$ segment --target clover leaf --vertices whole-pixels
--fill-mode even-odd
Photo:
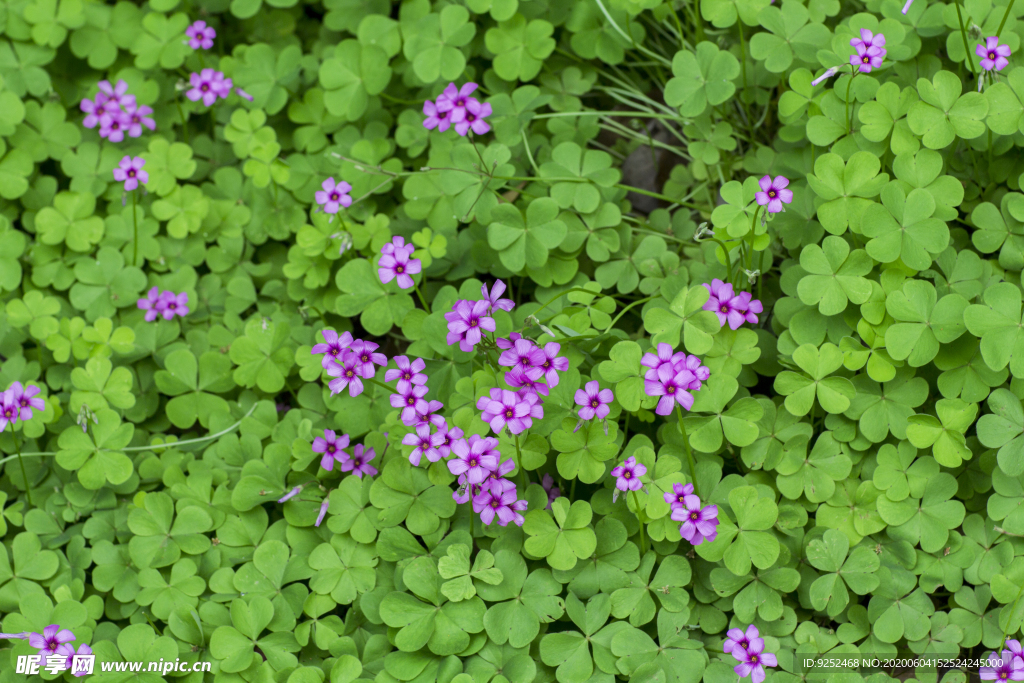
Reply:
[[[980,345],[981,355],[988,367],[994,370],[1001,370],[1008,366],[1014,377],[1024,377],[1024,328],[1022,328],[1021,301],[1021,290],[1015,285],[1003,282],[987,288],[983,294],[984,304],[973,304],[964,311],[964,320],[969,331],[981,340]]]
[[[691,353],[700,354],[707,352],[714,344],[714,334],[721,328],[717,317],[713,312],[702,309],[710,295],[708,288],[701,286],[681,288],[670,301],[663,298],[657,299],[645,309],[644,320],[644,328],[652,334],[651,340],[652,344],[665,342],[675,347],[682,345]]]
[[[750,572],[752,565],[765,570],[774,564],[780,553],[780,542],[770,530],[778,518],[779,510],[772,496],[765,491],[751,486],[739,486],[728,492],[728,502],[736,521],[735,526],[725,517],[719,527],[719,535],[714,543],[703,543],[696,547],[697,554],[709,561],[714,562],[724,559],[726,567],[734,574],[741,576]],[[723,513],[720,507],[720,519]]]
[[[999,448],[997,458],[1000,469],[1011,477],[1017,477],[1024,473],[1024,410],[1018,397],[1007,389],[997,389],[988,397],[988,403],[991,413],[981,416],[976,425],[978,440],[987,448]]]
[[[266,661],[276,668],[294,667],[298,661],[293,653],[301,649],[292,632],[272,632],[265,636],[261,635],[274,618],[274,609],[270,600],[262,596],[255,596],[248,600],[236,599],[231,602],[230,613],[230,625],[222,625],[213,631],[210,642],[210,653],[220,661],[224,672],[235,672],[247,670],[255,661]],[[256,653],[257,647],[262,655]]]
[[[573,568],[579,560],[589,558],[596,549],[596,535],[589,525],[593,514],[590,505],[585,501],[576,501],[571,504],[566,498],[558,498],[552,503],[550,515],[547,510],[531,510],[526,514],[523,530],[528,536],[524,544],[524,549],[533,556],[547,559],[548,564],[555,569],[567,570]]]
[[[856,152],[845,163],[838,154],[823,154],[815,160],[814,174],[807,176],[807,182],[817,195],[826,202],[817,207],[817,216],[823,227],[833,235],[842,235],[850,225],[854,232],[862,232],[865,212],[873,203],[869,198],[877,196],[888,181],[888,174],[878,174],[882,164],[876,156],[867,152]]]
[[[490,604],[483,621],[489,638],[499,645],[507,643],[514,648],[525,647],[536,638],[540,630],[540,625],[553,622],[564,613],[564,603],[560,596],[562,587],[552,576],[550,570],[543,568],[529,572],[524,559],[519,553],[499,549],[494,555],[495,570],[501,571],[502,581],[498,583],[485,582],[477,585],[477,593]]]
[[[861,304],[867,301],[871,294],[871,283],[863,277],[871,271],[872,265],[870,256],[863,249],[850,250],[849,244],[842,237],[830,236],[825,238],[821,246],[813,244],[805,246],[800,255],[800,266],[810,274],[800,279],[798,289],[800,300],[807,305],[817,306],[821,314],[827,316],[841,313],[850,301],[856,304]]]
[[[485,33],[485,43],[488,50],[495,54],[493,65],[498,76],[507,81],[529,81],[537,76],[545,59],[554,51],[557,42],[551,37],[555,27],[544,19],[529,19],[518,13],[507,20],[500,21],[497,27],[491,28]]]
[[[879,558],[870,548],[859,546],[850,551],[850,544],[845,535],[835,529],[828,529],[821,539],[812,540],[807,546],[807,558],[814,567],[827,573],[815,580],[810,589],[811,602],[815,609],[824,610],[831,616],[839,615],[849,603],[849,590],[861,596],[875,590],[880,583],[876,573],[880,566]]]
[[[979,203],[971,213],[971,221],[978,229],[973,232],[971,236],[974,246],[983,253],[999,253],[999,262],[1002,267],[1015,270],[1024,269],[1024,194],[1013,192],[1002,195],[998,208],[990,202]]]
[[[706,108],[708,104],[715,106],[728,100],[735,91],[734,80],[740,76],[740,65],[736,57],[726,51],[720,51],[717,45],[706,41],[697,44],[695,52],[681,50],[676,53],[672,62],[672,72],[674,77],[667,82],[664,93],[665,102],[671,106],[678,107],[681,114],[687,117],[698,117]]]
[[[492,585],[500,584],[503,580],[503,575],[500,569],[494,568],[494,556],[486,550],[479,551],[471,566],[469,561],[470,549],[464,544],[454,544],[448,547],[447,555],[438,559],[438,569],[442,579],[448,579],[441,587],[441,592],[453,602],[469,599],[478,593],[473,582],[478,581]]]
[[[61,192],[54,197],[53,206],[42,208],[36,217],[36,227],[43,243],[53,245],[64,243],[71,249],[80,252],[87,252],[102,239],[104,230],[103,218],[93,215],[96,207],[96,199],[92,194],[83,192]]]
[[[374,588],[377,579],[374,570],[378,560],[373,551],[373,546],[360,543],[345,534],[332,535],[330,542],[317,545],[309,555],[308,562],[311,569],[315,570],[310,582],[310,588],[315,594],[328,595],[338,604],[345,605],[351,604],[360,595]]]
[[[692,447],[699,451],[709,453],[717,452],[723,442],[723,435],[727,441],[735,446],[743,447],[749,445],[760,435],[756,422],[763,417],[763,407],[756,399],[749,397],[740,398],[727,408],[727,404],[735,396],[739,386],[735,379],[727,375],[712,375],[696,395],[694,403],[690,410],[691,417],[686,418],[689,441]],[[696,416],[695,413],[712,413],[708,416]]]
[[[935,460],[946,467],[958,467],[963,460],[970,459],[972,454],[966,443],[964,433],[974,422],[978,412],[977,404],[967,403],[959,399],[942,399],[936,402],[937,419],[929,415],[916,415],[908,419],[907,437],[916,448],[932,447]]]
[[[611,187],[618,181],[621,175],[619,171],[611,168],[612,158],[605,152],[598,150],[588,150],[584,152],[575,142],[563,142],[551,151],[552,160],[543,164],[540,169],[541,177],[560,178],[551,185],[550,192],[551,196],[561,208],[572,208],[581,213],[590,213],[598,210],[601,200],[600,187]],[[580,181],[567,181],[563,178],[578,178]]]
[[[233,373],[234,382],[241,386],[250,387],[258,386],[262,391],[273,393],[280,391],[284,386],[286,374],[294,362],[293,351],[286,346],[291,328],[287,323],[279,323],[253,317],[246,323],[244,336],[237,337],[230,346],[230,360],[238,366]]]
[[[886,497],[878,497],[878,511],[882,518],[890,527],[888,532],[894,539],[907,541],[912,544],[920,544],[924,552],[936,552],[944,546],[951,530],[959,526],[965,517],[965,507],[960,501],[951,499],[957,490],[957,483],[951,474],[943,472],[933,476],[925,483],[921,498],[909,497],[901,501],[893,501]]]
[[[884,263],[889,263],[898,260],[914,270],[924,270],[932,264],[932,254],[939,254],[947,248],[949,241],[949,232],[944,222],[932,216],[936,208],[936,202],[931,193],[922,189],[912,189],[908,196],[898,184],[890,183],[881,192],[882,204],[873,204],[865,211],[863,231],[866,236],[872,238],[866,246],[867,253],[873,258]]]
[[[960,78],[948,71],[938,71],[930,81],[925,78],[918,79],[917,88],[922,100],[913,105],[908,113],[907,120],[912,131],[921,138],[923,145],[931,149],[942,149],[952,143],[955,138],[972,139],[982,135],[986,128],[983,121],[988,113],[989,104],[985,96],[977,92],[971,92],[961,95],[962,85]]]
[[[810,454],[807,454],[807,440],[802,437],[798,437],[788,444],[782,459],[774,469],[778,472],[777,483],[780,491],[788,498],[795,500],[804,494],[810,502],[820,503],[830,498],[835,490],[835,482],[844,480],[850,473],[852,466],[850,459],[843,451],[842,445],[835,439],[832,432],[823,432],[816,440]]]
[[[166,409],[168,417],[174,425],[180,428],[190,428],[198,419],[204,427],[209,427],[211,417],[217,413],[228,411],[228,401],[215,394],[235,388],[231,375],[231,361],[227,356],[215,351],[207,351],[197,360],[193,352],[187,349],[180,349],[169,354],[165,359],[166,370],[158,371],[153,378],[161,393],[174,397],[168,403]]]
[[[786,396],[785,405],[788,411],[794,415],[802,416],[811,411],[815,400],[829,413],[841,413],[847,410],[856,391],[850,380],[842,377],[828,377],[842,366],[843,355],[835,345],[825,342],[820,349],[811,344],[805,344],[797,348],[793,353],[793,360],[805,374],[801,374],[787,370],[779,374],[775,381],[775,388],[781,395]]]

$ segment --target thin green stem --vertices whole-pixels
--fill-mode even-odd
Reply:
[[[574,501],[575,499],[576,478],[573,478],[570,488],[569,498],[570,502]]]
[[[954,0],[955,3],[957,16],[965,50],[966,60],[972,76],[973,76],[975,72],[973,66],[973,62],[971,56],[967,37],[962,15],[960,0]]]
[[[418,285],[414,283],[414,288],[417,295],[420,301],[428,315],[432,313],[429,305],[425,299]]]
[[[368,378],[362,378],[369,382],[385,389],[392,393],[398,393],[397,389],[393,388],[390,386],[372,377]]]
[[[695,469],[695,465],[691,447],[688,440],[688,436],[685,427],[683,410],[681,406],[677,406],[678,414],[678,419],[684,445],[687,456],[691,477],[692,483],[694,487],[694,492],[699,498],[700,494],[696,478]]]
[[[642,558],[646,553],[646,542],[644,526],[641,509],[638,496],[636,491],[632,491],[633,498],[636,509],[636,513],[640,526],[641,556]]]
[[[186,145],[189,145],[189,137],[188,124],[187,119],[181,106],[180,97],[176,97],[176,105],[183,124],[183,129],[184,141]]]
[[[1007,6],[1007,8],[1000,23],[997,31],[995,35],[997,39],[998,39],[1006,23],[1014,5],[1015,0],[1010,0]]]
[[[589,294],[595,297],[602,295],[598,292],[580,287],[573,287],[557,295],[553,298],[549,300],[532,314],[536,316],[542,311],[562,297],[573,292],[579,292]],[[606,294],[602,296],[610,296],[615,299],[614,295],[608,295]]]
[[[615,187],[625,189],[629,191],[663,200],[675,204],[698,210],[703,208],[695,204],[675,199],[662,194],[649,191],[620,183],[616,183]]]
[[[845,117],[847,134],[852,134],[852,125],[850,115],[850,102],[852,83],[858,73],[851,64],[851,78],[848,84],[845,101]]]
[[[15,432],[12,427],[12,436],[14,440],[16,450],[26,489],[27,500],[30,507],[33,506],[30,489],[31,487],[27,473],[26,467],[23,459],[20,453],[20,440],[16,431]]]
[[[515,464],[523,484],[522,495],[525,495],[525,491],[529,484],[529,480],[522,463],[520,443],[518,434],[515,434],[514,437],[516,449],[516,457]]]
[[[133,260],[133,265],[137,267],[138,265],[138,235],[137,204],[136,192],[132,191],[132,206],[134,226],[133,249],[134,249]]]
[[[610,331],[624,314],[634,307],[657,297],[655,296],[650,296],[633,302],[627,306],[614,318],[610,324],[604,331],[605,334]]]

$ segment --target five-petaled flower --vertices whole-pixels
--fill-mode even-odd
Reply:
[[[186,29],[186,35],[189,39],[189,47],[193,49],[200,49],[209,50],[213,45],[213,40],[216,36],[216,30],[212,27],[208,26],[205,21],[197,20]]]
[[[752,683],[762,683],[766,677],[765,667],[777,667],[778,663],[775,654],[764,651],[764,640],[758,637],[751,639],[747,648],[733,648],[731,653],[739,663],[734,667],[734,671],[741,679],[750,675]]]
[[[710,505],[702,507],[700,499],[694,495],[684,495],[683,500],[683,505],[673,509],[671,513],[671,520],[682,522],[680,532],[681,536],[695,546],[699,545],[705,541],[712,542],[717,537],[718,515],[717,505]]]
[[[376,475],[378,471],[375,467],[369,464],[377,456],[373,448],[365,448],[363,444],[356,444],[353,449],[353,453],[351,457],[346,456],[341,462],[340,469],[343,472],[350,472],[361,479],[363,475],[372,476]]]
[[[498,468],[500,455],[497,450],[498,440],[492,437],[481,437],[475,434],[470,436],[468,440],[460,439],[452,444],[451,449],[455,457],[449,460],[447,464],[450,472],[457,477],[464,476],[469,484],[479,484],[483,482]]]
[[[18,411],[19,420],[26,421],[33,419],[33,409],[41,411],[45,409],[45,400],[36,397],[40,392],[40,388],[32,384],[23,386],[21,382],[15,380],[6,391],[8,402],[13,404]]]
[[[753,300],[752,295],[748,292],[735,293],[732,286],[716,278],[709,284],[703,282],[703,286],[709,290],[710,296],[703,306],[703,310],[714,312],[717,316],[722,327],[727,323],[732,330],[737,330],[745,321],[755,325],[759,320],[757,314],[763,312],[763,304],[758,300]]]
[[[458,300],[452,311],[444,314],[449,332],[446,339],[448,345],[459,344],[459,348],[464,352],[471,352],[482,339],[484,331],[494,332],[496,328],[495,320],[487,314],[491,303],[486,300],[476,301]]]
[[[186,97],[193,102],[201,100],[204,105],[208,107],[213,105],[218,98],[227,98],[232,88],[232,80],[225,77],[223,73],[210,68],[204,68],[199,73],[190,73],[190,82],[191,88],[186,93]]]
[[[123,182],[125,191],[132,191],[138,188],[139,184],[147,184],[149,179],[148,172],[142,169],[146,162],[142,157],[132,157],[126,154],[119,163],[118,167],[113,170],[113,176],[116,181]]]
[[[772,179],[769,175],[765,175],[758,182],[760,190],[754,194],[758,205],[767,207],[767,213],[778,213],[783,211],[783,204],[790,204],[793,199],[793,191],[788,189],[789,180],[785,177],[780,175]]]
[[[983,69],[987,71],[1000,71],[1006,67],[1009,63],[1008,58],[1011,54],[1011,49],[1008,45],[1000,44],[997,36],[989,36],[984,43],[976,45],[976,53],[981,59],[980,64]]]
[[[341,463],[348,455],[343,449],[349,446],[350,437],[346,434],[339,436],[332,430],[324,430],[324,437],[316,437],[313,442],[312,447],[313,452],[322,454],[321,467],[328,471],[332,471],[335,462]]]
[[[612,469],[611,475],[616,478],[615,486],[620,491],[636,491],[641,489],[643,485],[640,478],[648,472],[646,466],[638,462],[634,456],[630,456],[620,465]]]
[[[69,629],[62,629],[58,624],[52,624],[45,627],[42,634],[31,632],[28,639],[31,646],[39,649],[39,654],[46,656],[56,654],[60,645],[76,640],[74,635]]]
[[[615,397],[611,389],[600,389],[598,380],[592,380],[586,384],[584,388],[576,391],[574,397],[575,403],[581,407],[577,414],[581,420],[604,419],[610,412],[609,405]]]
[[[315,201],[322,206],[325,213],[332,214],[337,214],[341,206],[347,208],[352,205],[352,199],[349,193],[353,187],[346,181],[336,182],[332,176],[322,182],[322,190],[315,191]]]

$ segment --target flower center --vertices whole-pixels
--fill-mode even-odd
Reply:
[[[667,388],[667,393],[670,394],[674,394],[674,393],[676,389],[674,386],[671,386]]]
[[[728,313],[729,311],[729,309],[728,305],[722,305],[720,310],[724,313]]]
[[[600,403],[598,400],[594,400],[591,402],[591,406],[594,408],[595,408],[599,407]]]
[[[476,327],[478,323],[476,320],[472,320],[469,322],[469,326],[472,327]]]
[[[509,409],[510,410],[506,410],[505,415],[508,419],[509,418],[513,417],[513,410]]]
[[[333,445],[328,445],[327,450],[328,453],[335,453],[336,449],[334,445],[332,444]]]
[[[407,372],[402,376],[402,378],[408,381],[411,380],[411,374]]]
[[[455,106],[460,107],[464,107],[466,103],[466,101],[464,98],[460,98],[456,100],[455,105]]]
[[[209,85],[205,84],[203,84],[200,88],[201,91],[203,92],[207,92],[209,89]]]
[[[490,504],[492,508],[496,508],[495,509],[499,507],[499,501],[497,500],[492,500]]]
[[[988,58],[991,60],[995,60],[996,58],[996,53],[992,51],[991,50],[988,54]]]
[[[340,353],[340,349],[336,347],[331,347],[328,352],[330,355],[335,356],[339,353]]]
[[[694,512],[690,515],[692,520],[697,520],[699,517],[698,513],[696,512]]]
[[[446,112],[438,112],[436,117],[440,120],[447,118],[448,113]]]
[[[773,190],[772,190],[767,193],[770,198],[775,198],[776,196],[776,192]]]
[[[345,376],[349,378],[352,378],[354,375],[354,371],[350,369],[350,370],[347,371]]]
[[[415,396],[411,396],[407,398],[407,405],[411,406],[415,404]]]
[[[467,112],[466,119],[469,122],[475,122],[476,118],[473,114]]]
[[[168,308],[172,310],[173,310],[176,308],[176,304],[174,302],[170,302],[168,305]]]
[[[332,192],[329,197],[331,201],[338,201],[340,197],[338,193],[336,192]]]
[[[684,503],[684,497],[685,496],[681,495],[677,497],[677,501],[680,503]]]
[[[361,467],[361,462],[362,464],[361,458],[353,458],[352,462],[354,467],[357,468]]]
[[[870,62],[870,57],[866,55],[863,58],[862,62],[866,64]]]
[[[367,363],[369,360],[368,356],[365,354],[361,356],[360,359],[363,363]]]
[[[758,655],[752,653],[751,658],[751,663],[756,664],[757,664],[759,660]]]

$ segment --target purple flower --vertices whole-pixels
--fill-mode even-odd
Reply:
[[[735,628],[728,630],[727,637],[722,646],[723,653],[730,653],[737,649],[741,649],[746,650],[752,640],[759,637],[759,632],[756,626],[752,624],[747,627],[745,633],[743,629]]]
[[[164,302],[164,308],[161,312],[165,320],[170,320],[176,315],[183,317],[189,314],[190,310],[188,306],[188,295],[185,291],[177,295],[170,291],[164,291],[160,294]]]
[[[515,303],[510,299],[499,298],[506,289],[506,285],[499,279],[494,282],[489,292],[486,284],[481,285],[481,292],[484,299],[490,303],[489,313],[496,309],[501,310],[510,311],[515,307]]]
[[[758,314],[763,313],[763,305],[759,300],[753,299],[751,292],[741,292],[738,296],[740,300],[739,306],[742,306],[745,313],[745,319],[747,323],[755,324],[759,321]]]
[[[727,284],[716,278],[711,284],[703,283],[710,293],[709,300],[702,306],[703,310],[714,312],[717,316],[722,327],[728,322],[730,328],[736,331],[747,319],[747,308],[750,296],[748,292],[746,298],[736,295],[731,284]],[[757,302],[757,313],[762,310],[760,302]],[[756,314],[753,321],[757,321]]]
[[[437,427],[444,423],[444,418],[435,414],[443,408],[443,403],[436,400],[430,400],[427,405],[427,409],[423,412],[417,412],[414,418],[408,421],[402,423],[408,426],[413,426],[422,422],[429,422]]]
[[[520,389],[517,393],[520,399],[526,401],[529,406],[529,417],[531,421],[543,419],[544,415],[542,402],[537,392],[526,389]]]
[[[512,483],[506,480],[506,476],[512,473],[516,468],[514,461],[510,458],[499,463],[496,469],[493,470],[489,476],[480,486],[484,489],[497,487],[499,489],[504,486],[513,485]]]
[[[435,128],[440,132],[445,132],[451,125],[450,111],[441,111],[433,101],[427,100],[423,106],[423,112],[427,117],[423,124],[426,129],[431,130]]]
[[[322,502],[320,508],[315,524],[316,527],[319,527],[326,515],[328,511],[329,505],[329,498],[325,498]]]
[[[525,522],[525,517],[520,513],[527,510],[528,506],[528,500],[516,500],[511,506],[511,508],[515,514],[513,521],[517,526],[522,527]]]
[[[397,389],[399,393],[404,393],[413,385],[424,385],[429,377],[421,371],[425,368],[425,363],[422,359],[418,358],[411,362],[405,355],[393,357],[398,369],[390,369],[386,370],[384,378],[385,382],[389,382],[398,379]]]
[[[835,75],[839,71],[838,67],[831,67],[825,71],[822,75],[812,81],[811,84],[812,87],[816,86],[825,80]]]
[[[392,407],[397,408],[402,410],[401,419],[404,424],[410,424],[415,419],[417,415],[425,412],[428,408],[428,403],[424,396],[428,393],[428,388],[423,385],[414,385],[408,384],[404,391],[400,391],[391,395],[389,400]]]
[[[99,134],[101,138],[106,138],[115,143],[123,141],[126,129],[129,127],[130,123],[123,112],[119,110],[108,110],[104,115],[99,118],[100,129]]]
[[[33,419],[33,409],[41,411],[45,409],[45,402],[40,398],[33,398],[40,393],[40,388],[32,384],[24,386],[18,381],[14,381],[5,393],[9,393],[10,399],[19,411],[19,418],[23,421],[27,421]]]
[[[146,298],[140,298],[137,302],[137,307],[142,310],[146,310],[145,319],[148,323],[157,319],[163,312],[166,307],[166,302],[162,296],[158,287],[152,287],[148,292]]]
[[[63,645],[64,648],[69,648],[66,650],[67,658],[64,667],[70,671],[72,668],[74,655],[91,655],[93,652],[88,644],[81,643],[78,648],[77,654],[71,645]],[[88,675],[87,671],[82,670],[74,673],[75,678]]]
[[[12,392],[8,389],[0,394],[0,432],[3,432],[9,423],[12,427],[19,420],[20,409],[14,399]]]
[[[434,436],[437,440],[436,447],[445,459],[450,456],[455,442],[459,441],[463,436],[463,430],[457,427],[449,427],[446,422],[442,419],[439,424],[435,424],[437,431]]]
[[[155,130],[155,121],[151,116],[153,112],[152,108],[146,105],[137,105],[133,102],[125,106],[124,111],[125,124],[127,128],[129,136],[134,138],[142,136],[143,126],[151,130]]]
[[[346,434],[338,437],[333,430],[324,430],[324,437],[316,437],[313,442],[312,447],[312,452],[323,454],[321,461],[321,467],[328,471],[332,471],[335,461],[340,463],[349,456],[343,449],[349,446],[350,437]]]
[[[695,379],[691,381],[688,390],[692,392],[700,390],[702,386],[702,382],[707,380],[710,375],[710,369],[703,365],[700,358],[696,356],[680,353],[674,355],[672,359],[681,356],[678,360],[674,360],[673,367],[677,372],[681,370],[688,370],[694,374]],[[754,316],[754,322],[756,322],[756,316]],[[759,306],[761,302],[757,302]],[[748,313],[748,320],[750,316]]]
[[[906,15],[908,12],[914,0],[907,0],[902,10],[902,14]]]
[[[350,346],[345,353],[355,359],[357,371],[362,378],[369,379],[375,377],[375,369],[374,365],[387,366],[388,360],[385,354],[375,352],[379,345],[375,343],[357,339]]]
[[[433,442],[430,432],[430,423],[423,422],[416,425],[414,433],[410,433],[405,435],[402,441],[403,445],[409,445],[416,446],[409,456],[409,460],[412,465],[417,466],[420,464],[422,456],[425,454],[430,462],[436,462],[440,460],[442,456]]]
[[[1006,648],[1013,653],[1014,657],[1019,660],[1024,664],[1024,651],[1020,642],[1014,639],[1006,639]]]
[[[536,346],[531,340],[524,338],[519,338],[514,343],[512,347],[502,352],[499,357],[499,365],[512,368],[528,369],[532,367],[540,367],[547,359],[545,352]]]
[[[473,510],[478,514],[485,525],[490,525],[496,516],[500,526],[506,526],[511,522],[516,522],[516,511],[511,507],[517,501],[517,492],[513,483],[505,481],[506,486],[493,486],[483,489],[480,493],[473,497]]]
[[[545,473],[542,479],[541,484],[548,496],[548,501],[545,509],[551,509],[551,505],[560,496],[560,491],[558,487],[554,485],[554,481],[550,474]]]
[[[350,396],[355,397],[364,392],[364,386],[358,372],[358,360],[349,353],[340,362],[336,360],[326,366],[327,374],[335,379],[329,381],[328,386],[333,396],[348,387]]]
[[[415,246],[412,244],[406,244],[404,238],[400,236],[395,236],[392,241],[383,245],[380,252],[385,255],[392,255],[404,252],[406,256],[411,257],[415,250]]]
[[[325,329],[320,332],[324,338],[324,342],[315,344],[311,349],[311,353],[315,355],[320,354],[325,354],[321,364],[326,368],[331,361],[338,360],[342,355],[345,350],[349,348],[353,340],[352,335],[346,331],[339,336],[333,329]]]
[[[991,36],[986,39],[985,45],[979,44],[976,47],[976,54],[982,58],[980,64],[985,71],[1000,71],[1006,67],[1009,63],[1007,58],[1011,55],[1011,48],[1007,45],[1000,45],[998,37]]]
[[[140,182],[144,184],[148,183],[148,173],[142,169],[146,162],[142,157],[133,157],[126,155],[121,160],[118,167],[113,170],[114,181],[123,182],[125,191],[133,191],[139,186]]]
[[[500,397],[496,399],[492,398],[486,407],[485,414],[494,415],[488,421],[491,428],[495,434],[500,433],[507,424],[509,431],[513,434],[518,434],[532,426],[532,418],[530,414],[530,403],[522,398],[515,392],[508,390],[500,390]]]
[[[850,63],[855,66],[859,67],[859,72],[864,73],[869,73],[875,68],[881,68],[886,50],[876,47],[865,47],[861,45],[856,47],[856,53],[850,56]]]
[[[361,479],[363,475],[372,476],[378,474],[378,470],[369,464],[376,456],[373,448],[364,449],[364,444],[358,444],[354,446],[352,457],[346,457],[342,462],[340,468],[341,472],[350,472]]]
[[[193,102],[201,100],[206,107],[213,106],[218,97],[227,97],[231,88],[231,80],[225,78],[223,73],[210,68],[206,68],[197,73],[193,72],[190,76],[191,89],[186,92],[186,97]]]
[[[467,103],[463,114],[461,120],[455,121],[458,110],[453,111],[453,119],[456,131],[460,136],[464,136],[471,130],[478,135],[483,135],[490,131],[490,126],[484,119],[492,114],[492,106],[488,103],[481,103],[471,98]]]
[[[760,638],[754,638],[746,649],[733,649],[732,654],[740,663],[734,667],[734,672],[742,679],[750,674],[752,683],[762,683],[766,677],[764,666],[773,667],[779,666],[775,654],[764,652],[764,641]]]
[[[755,193],[755,198],[758,205],[767,207],[767,213],[778,213],[783,211],[783,204],[791,204],[793,197],[793,192],[787,188],[789,181],[786,177],[780,175],[772,179],[769,175],[765,175],[758,182],[761,191]]]
[[[1024,681],[1024,662],[1010,650],[1003,650],[999,656],[994,652],[990,653],[987,661],[988,665],[980,668],[979,673],[981,680],[1014,681]]]
[[[462,352],[471,352],[475,346],[482,338],[483,331],[493,332],[496,328],[495,320],[487,315],[489,302],[485,300],[473,302],[459,299],[454,306],[451,312],[445,313],[444,317],[448,322],[447,345],[454,345],[457,341]]]
[[[80,105],[80,109],[87,114],[83,121],[83,126],[87,128],[94,128],[100,123],[100,119],[109,112],[119,111],[119,105],[115,102],[109,102],[107,96],[101,92],[96,95],[95,101],[88,99],[83,99]]]
[[[347,181],[336,182],[332,176],[322,182],[322,190],[315,192],[315,201],[322,206],[325,213],[332,214],[337,214],[341,206],[347,208],[352,205],[352,200],[348,193],[352,190],[351,186]]]
[[[476,100],[469,96],[479,87],[475,82],[467,82],[461,89],[451,82],[437,99],[437,109],[450,113],[452,122],[456,122],[464,120],[467,106],[472,101]]]
[[[447,464],[451,473],[456,476],[465,476],[468,484],[481,484],[498,468],[500,455],[496,449],[498,445],[498,439],[490,437],[481,437],[475,434],[470,436],[469,440],[461,439],[452,444],[451,449],[456,457],[449,460]]]
[[[642,483],[640,478],[648,472],[646,466],[638,462],[635,457],[631,456],[620,465],[612,469],[611,473],[613,477],[616,477],[616,488],[620,491],[636,491],[642,488]]]
[[[300,493],[303,487],[301,485],[294,487],[277,501],[279,503],[284,503]],[[329,467],[326,469],[330,469]]]
[[[240,97],[247,100],[251,102],[254,100],[254,96],[248,93],[241,88],[236,86],[235,91]]]
[[[123,80],[119,80],[116,86],[112,86],[108,80],[101,80],[98,84],[98,88],[104,97],[105,101],[113,105],[117,108],[124,108],[128,105],[135,105],[135,96],[126,94],[129,87],[127,82]]]
[[[509,386],[518,389],[524,388],[529,392],[546,396],[549,394],[549,386],[538,381],[544,374],[541,368],[537,367],[532,367],[525,369],[514,367],[505,374],[505,380]]]
[[[671,520],[683,522],[680,528],[681,536],[695,546],[699,545],[705,541],[712,542],[717,536],[718,514],[717,505],[709,505],[702,508],[700,499],[694,495],[685,495],[683,506],[672,509]]]
[[[667,415],[671,413],[676,402],[688,411],[692,407],[694,400],[688,388],[695,377],[691,371],[685,369],[677,371],[667,365],[662,365],[658,370],[656,379],[645,379],[645,392],[650,396],[661,396],[655,412],[660,415]]]
[[[656,348],[656,353],[652,352],[645,353],[641,360],[641,365],[650,369],[646,373],[646,379],[652,379],[656,378],[658,369],[663,365],[668,365],[673,368],[677,363],[685,360],[686,355],[684,352],[674,353],[672,346],[664,342],[660,342]]]
[[[692,483],[683,484],[681,483],[674,483],[671,492],[663,492],[664,501],[671,506],[672,511],[685,507],[685,497],[693,494],[694,488]]]
[[[45,628],[42,634],[31,632],[28,639],[31,646],[35,648],[39,649],[39,654],[46,656],[56,654],[58,647],[62,644],[76,640],[74,635],[69,629],[62,629],[58,624],[51,624]]]
[[[581,407],[578,413],[580,420],[603,419],[610,413],[609,405],[614,398],[613,392],[609,389],[599,389],[599,383],[596,379],[586,384],[584,389],[578,389],[574,395],[575,403]]]
[[[568,370],[569,366],[569,362],[568,358],[558,356],[560,349],[560,345],[556,342],[547,342],[541,350],[544,356],[544,361],[539,364],[539,367],[544,370],[544,376],[548,386],[553,387],[557,386],[559,382],[559,377],[558,372],[563,372]]]
[[[872,47],[885,48],[885,37],[882,33],[874,34],[869,30],[863,27],[860,31],[860,37],[855,37],[850,40],[850,45],[855,48],[862,46],[866,49]]]
[[[213,40],[216,36],[215,29],[207,25],[205,21],[197,20],[186,29],[186,35],[189,39],[189,47],[195,50],[200,49],[209,50],[213,45]]]
[[[381,282],[386,284],[395,278],[400,289],[409,289],[414,287],[415,283],[411,275],[420,273],[422,269],[422,264],[420,260],[411,258],[409,253],[403,249],[396,249],[391,254],[383,253],[378,262],[378,274]]]

